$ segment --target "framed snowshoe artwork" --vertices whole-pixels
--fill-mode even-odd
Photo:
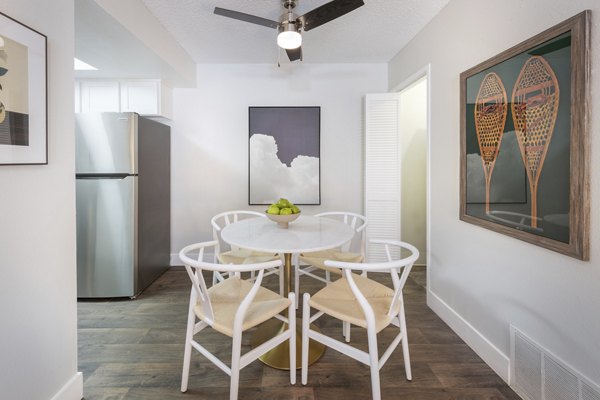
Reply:
[[[589,144],[588,139],[590,58],[590,11],[585,11],[529,39],[460,74],[460,145],[460,219],[582,260],[589,260]]]

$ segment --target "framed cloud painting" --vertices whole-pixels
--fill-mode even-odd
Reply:
[[[298,205],[320,205],[320,107],[315,106],[307,107],[249,107],[249,205],[272,204],[280,198],[285,198]]]
[[[47,122],[46,87],[46,36],[1,13],[0,14],[0,165],[29,164],[47,164]]]

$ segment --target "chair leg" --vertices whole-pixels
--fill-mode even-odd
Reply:
[[[351,324],[348,322],[343,321],[343,334],[346,342],[349,343],[351,340]]]
[[[296,311],[295,300],[296,296],[294,293],[289,293],[288,297],[291,303],[288,309],[288,317],[290,333],[289,344],[290,373],[290,382],[293,386],[296,382],[296,321],[295,313]]]
[[[279,267],[278,277],[279,275],[279,292],[280,296],[284,296],[284,289],[285,285],[284,276],[284,267],[283,265]]]
[[[237,400],[238,396],[239,382],[240,368],[241,346],[241,332],[234,332],[232,340],[231,372],[230,389],[230,400]]]
[[[302,329],[302,356],[301,377],[301,381],[302,385],[307,385],[308,360],[308,351],[309,337],[308,337],[310,321],[310,307],[309,305],[310,295],[306,292],[303,297],[303,306]]]
[[[402,349],[407,380],[412,381],[412,375],[410,361],[409,349],[407,332],[405,315],[404,310],[404,305],[402,304],[399,316],[400,325],[400,329],[403,334],[402,341]]]
[[[194,332],[195,318],[196,318],[192,307],[190,305],[188,315],[188,321],[186,331],[186,339],[185,344],[183,366],[182,373],[181,392],[186,392],[188,387],[189,373],[191,359],[192,347],[191,343],[193,339]]]
[[[300,298],[299,291],[299,281],[300,273],[299,269],[300,269],[298,258],[296,257],[294,265],[294,291],[296,295],[296,310],[299,306],[299,296]]]
[[[368,343],[370,363],[371,382],[372,388],[372,400],[381,400],[380,389],[379,362],[377,344],[377,337],[374,328],[370,329],[368,327],[367,331],[368,335]]]

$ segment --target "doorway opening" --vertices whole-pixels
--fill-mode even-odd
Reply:
[[[400,147],[401,217],[401,236],[402,240],[414,245],[420,250],[420,256],[415,265],[427,266],[428,257],[428,194],[428,163],[429,157],[428,150],[429,110],[429,87],[428,70],[423,74],[419,74],[404,84],[397,87],[395,91],[399,96],[399,110],[398,127]]]

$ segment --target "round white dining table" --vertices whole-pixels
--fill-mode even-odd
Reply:
[[[232,223],[223,228],[221,235],[222,239],[228,244],[250,250],[273,253],[284,254],[283,278],[284,284],[283,295],[287,297],[292,285],[291,266],[292,255],[329,249],[337,247],[351,240],[355,232],[351,226],[332,219],[301,215],[297,220],[290,222],[288,228],[282,228],[276,223],[267,218],[252,218]],[[280,369],[289,369],[289,343],[286,341],[260,357],[261,361],[272,367]],[[281,321],[273,320],[258,327],[251,341],[252,346],[256,347],[270,338],[285,327]],[[314,363],[321,357],[325,350],[324,346],[319,343],[311,341],[309,345],[309,363]],[[301,336],[298,327],[297,338],[297,367],[300,368],[301,356]],[[302,326],[298,322],[297,327]]]
[[[282,228],[276,223],[266,218],[250,218],[227,225],[222,231],[221,235],[223,240],[229,244],[257,251],[284,253],[295,253],[319,251],[333,248],[341,245],[352,239],[354,232],[353,228],[348,225],[333,219],[301,215],[297,220],[290,222],[288,228]]]

